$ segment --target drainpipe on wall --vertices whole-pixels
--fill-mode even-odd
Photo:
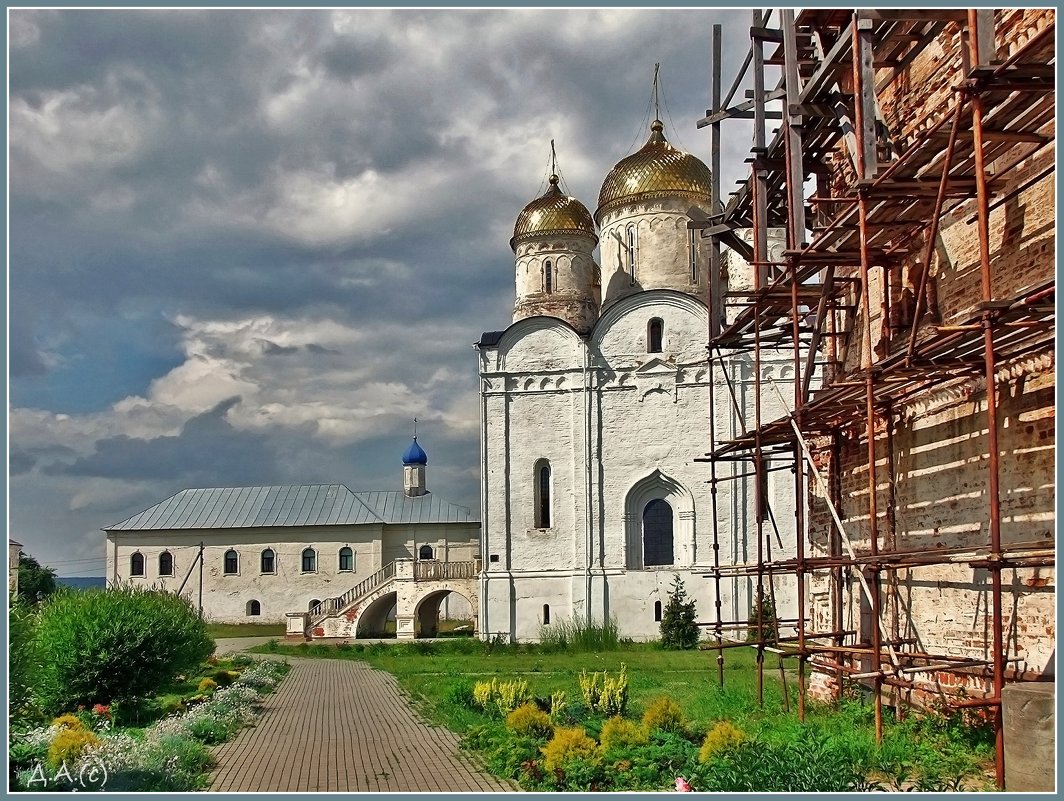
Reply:
[[[591,465],[591,397],[589,389],[589,370],[590,348],[589,342],[585,340],[583,372],[583,380],[585,443],[585,546],[586,552],[585,593],[587,621],[590,627],[592,620],[592,578],[591,571],[593,563],[593,535],[591,515],[591,505],[592,499],[591,480],[592,476]]]

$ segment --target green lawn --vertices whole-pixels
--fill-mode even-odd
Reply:
[[[738,648],[725,651],[724,688],[719,687],[715,651],[663,651],[655,644],[627,644],[610,651],[594,653],[550,652],[538,646],[500,646],[473,640],[462,641],[333,645],[315,644],[261,646],[253,650],[276,654],[361,659],[396,676],[400,685],[428,717],[475,740],[485,725],[498,725],[460,700],[474,682],[491,678],[527,680],[533,693],[543,699],[560,690],[565,692],[580,724],[596,737],[604,720],[581,709],[580,671],[609,671],[612,676],[625,664],[629,678],[629,717],[636,720],[653,700],[666,695],[680,703],[695,741],[718,721],[728,720],[760,742],[782,746],[794,744],[811,732],[867,769],[869,774],[905,783],[907,776],[932,775],[982,788],[992,749],[984,731],[966,730],[959,721],[933,717],[920,721],[914,716],[900,724],[888,716],[883,746],[875,746],[872,703],[857,696],[837,706],[809,701],[805,725],[797,721],[797,677],[793,670],[786,671],[789,711],[785,709],[777,657],[767,654],[764,672],[764,706],[757,704],[757,673],[754,649]]]
[[[284,623],[272,624],[260,624],[256,623],[240,624],[229,624],[211,623],[207,626],[209,635],[214,638],[230,638],[272,636],[282,637],[285,633],[285,627]]]

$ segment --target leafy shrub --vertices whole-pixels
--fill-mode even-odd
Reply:
[[[721,752],[733,749],[747,740],[746,734],[728,721],[720,721],[706,734],[699,752],[699,760],[704,763],[709,761],[712,757]]]
[[[645,744],[647,739],[645,730],[633,722],[618,716],[609,718],[604,724],[600,733],[600,742],[604,752]]]
[[[505,716],[524,703],[533,701],[533,696],[526,680],[516,680],[508,682],[499,682],[495,677],[489,681],[482,681],[475,684],[472,691],[474,704],[483,711],[490,713],[496,711],[503,716]]]
[[[532,701],[533,697],[527,681],[522,679],[497,684],[498,695],[494,700],[501,715],[507,715],[521,705]]]
[[[497,680],[493,678],[489,681],[478,681],[474,686],[472,691],[474,703],[483,711],[487,711],[492,703],[497,693]]]
[[[161,709],[164,715],[177,714],[185,711],[186,707],[184,702],[179,697],[174,699],[169,699],[161,704]]]
[[[590,710],[595,710],[598,706],[602,691],[600,674],[596,672],[589,674],[584,670],[582,670],[579,679],[579,684],[585,705]]]
[[[756,602],[751,610],[748,620],[748,629],[747,640],[753,642],[763,640],[768,644],[775,644],[777,632],[775,604],[769,596],[762,596],[760,607],[760,628],[758,608]]]
[[[696,606],[694,600],[688,600],[683,582],[677,573],[674,577],[673,586],[669,593],[668,600],[662,612],[660,627],[662,646],[667,649],[691,649],[697,646],[699,635],[699,630],[696,624]]]
[[[623,662],[618,677],[609,677],[604,671],[603,676],[602,692],[599,701],[598,711],[609,716],[623,715],[627,708],[628,696],[628,679],[626,671],[626,666]]]
[[[552,771],[565,768],[566,764],[574,760],[586,761],[596,763],[600,760],[596,741],[587,735],[586,731],[581,727],[560,727],[555,729],[553,737],[541,750],[544,757],[544,766],[547,771]]]
[[[548,738],[553,732],[553,727],[550,717],[533,703],[525,703],[515,709],[506,716],[506,727],[516,734],[536,738]]]
[[[52,741],[47,754],[47,762],[55,768],[65,764],[73,764],[81,755],[85,749],[98,744],[100,739],[93,733],[81,727],[75,728],[68,726],[63,726]]]
[[[86,728],[84,721],[76,715],[71,713],[66,713],[57,717],[52,721],[52,725],[60,729],[83,730]]]
[[[9,611],[9,718],[13,721],[28,717],[32,701],[32,686],[36,676],[34,644],[35,623],[33,614],[27,604],[18,597],[12,597]]]
[[[552,691],[549,701],[549,714],[552,721],[557,722],[562,719],[567,707],[567,696],[564,690]]]
[[[728,792],[842,792],[869,788],[857,767],[844,751],[835,745],[830,745],[823,736],[805,729],[797,740],[785,743],[746,741],[731,749],[719,752],[698,768],[696,776],[692,776],[692,784],[697,791]]]
[[[683,732],[686,727],[686,719],[679,705],[669,697],[660,697],[653,701],[645,711],[641,721],[648,732],[657,730]]]
[[[454,705],[469,709],[475,709],[478,705],[473,693],[474,687],[469,682],[461,681],[452,684],[447,695],[448,701]]]
[[[34,684],[38,700],[45,711],[56,711],[82,704],[133,698],[146,695],[178,673],[192,670],[213,652],[214,643],[188,599],[160,590],[142,590],[131,587],[74,591],[60,590],[44,603],[39,614],[36,641],[39,664]]]
[[[238,678],[240,674],[239,672],[226,669],[222,669],[216,671],[211,674],[211,679],[212,677],[218,687],[225,687],[230,685]]]
[[[615,677],[610,677],[606,671],[589,674],[583,669],[578,679],[585,704],[589,710],[600,712],[608,716],[623,714],[626,710],[628,697],[628,679],[625,666],[623,662],[619,674]]]
[[[217,689],[218,683],[213,679],[209,677],[203,677],[198,684],[197,689],[200,694],[207,694]]]

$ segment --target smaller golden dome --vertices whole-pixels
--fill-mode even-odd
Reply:
[[[516,251],[516,245],[532,236],[544,234],[572,234],[589,236],[597,242],[595,231],[595,224],[588,209],[574,197],[563,194],[558,186],[560,178],[556,175],[550,175],[550,187],[545,193],[528,204],[518,215],[510,245]]]
[[[709,168],[696,157],[672,146],[663,135],[663,123],[659,120],[653,120],[650,138],[640,150],[618,162],[607,176],[601,188],[595,219],[597,223],[606,211],[633,200],[646,197],[681,194],[696,199],[711,200],[711,174]]]

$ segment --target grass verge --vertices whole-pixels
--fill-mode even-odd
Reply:
[[[901,722],[887,720],[882,746],[876,745],[872,705],[867,697],[854,696],[838,704],[808,703],[805,724],[797,722],[797,679],[788,669],[786,704],[775,659],[765,664],[763,706],[757,701],[757,673],[754,650],[733,649],[724,663],[724,688],[718,686],[714,652],[665,651],[655,644],[619,643],[612,649],[595,652],[560,649],[557,644],[513,645],[473,640],[429,642],[269,645],[251,650],[275,654],[363,660],[396,676],[400,685],[428,717],[463,735],[466,745],[480,756],[495,774],[517,780],[528,790],[669,790],[683,770],[699,789],[755,790],[776,775],[774,790],[837,790],[844,779],[850,789],[986,789],[986,772],[993,750],[985,728],[971,727],[958,717],[912,715]],[[579,760],[561,773],[542,769],[543,743],[513,735],[499,715],[487,714],[470,702],[476,681],[524,679],[540,707],[549,707],[550,696],[564,693],[569,702],[559,725],[584,729],[591,738],[599,737],[606,718],[581,704],[580,673],[619,670],[626,664],[629,680],[628,716],[637,722],[657,698],[677,699],[685,717],[681,732],[657,733],[622,754],[601,752],[595,761]],[[708,763],[698,760],[703,738],[721,721],[728,721],[745,735],[746,745]]]

